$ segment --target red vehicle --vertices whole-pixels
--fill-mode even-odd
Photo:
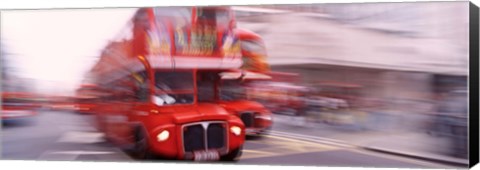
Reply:
[[[71,96],[49,96],[48,99],[49,102],[48,103],[49,109],[55,111],[75,111],[75,99]]]
[[[164,7],[162,8],[145,8],[139,9],[133,18],[132,39],[125,39],[110,43],[103,52],[102,56],[89,74],[89,79],[102,89],[104,94],[100,98],[95,110],[98,120],[99,129],[103,131],[112,142],[128,150],[137,158],[147,158],[153,155],[165,158],[195,160],[235,160],[240,157],[245,137],[245,127],[240,119],[216,103],[199,101],[197,78],[200,72],[212,69],[223,69],[240,68],[242,61],[238,45],[232,43],[234,38],[232,20],[233,14],[229,8],[221,7]]]
[[[212,70],[202,72],[202,77],[198,79],[200,80],[204,79],[202,84],[207,84],[206,89],[211,89],[208,84],[215,87],[213,92],[206,91],[205,94],[214,94],[214,101],[241,118],[246,128],[247,135],[256,135],[266,133],[271,127],[273,119],[272,113],[260,103],[247,96],[251,93],[249,87],[251,83],[260,80],[270,79],[269,76],[261,74],[270,70],[266,60],[267,55],[265,45],[262,39],[259,35],[245,29],[235,28],[235,35],[239,41],[243,61],[242,70]],[[207,97],[207,101],[211,101],[213,97]]]
[[[249,84],[253,81],[257,80],[261,77],[255,77],[251,75],[259,73],[248,72],[236,70],[207,70],[203,71],[199,71],[197,81],[199,93],[199,101],[218,103],[221,106],[240,118],[246,127],[246,135],[257,135],[266,133],[271,127],[273,119],[272,113],[261,104],[253,99],[248,97],[250,93]],[[262,78],[268,77],[267,75]]]
[[[95,108],[97,105],[101,91],[96,84],[82,84],[80,88],[76,91],[74,110],[78,113],[85,114],[94,114],[95,112]]]
[[[26,118],[31,117],[37,114],[35,110],[40,107],[36,104],[34,103],[32,99],[34,96],[30,94],[25,93],[11,92],[3,92],[2,95],[2,103],[1,120],[11,120],[21,118]]]

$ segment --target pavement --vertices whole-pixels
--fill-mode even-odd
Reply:
[[[135,160],[118,148],[104,139],[103,133],[96,131],[90,124],[94,117],[61,111],[45,111],[26,122],[18,122],[3,126],[0,134],[2,151],[2,159],[11,160],[69,161],[95,161],[136,162],[142,160]],[[242,157],[234,164],[257,165],[277,165],[316,166],[343,167],[408,168],[455,168],[459,166],[451,166],[443,164],[381,153],[362,150],[355,148],[347,148],[351,145],[340,145],[338,140],[327,143],[326,139],[319,137],[312,138],[309,133],[311,128],[302,128],[304,133],[292,135],[278,132],[284,129],[297,129],[288,124],[277,122],[277,126],[273,130],[271,135],[265,135],[248,138],[244,145]],[[178,163],[186,161],[172,161],[172,163]],[[151,160],[156,162],[165,160]],[[303,137],[309,140],[299,138]]]
[[[408,157],[423,160],[458,166],[468,166],[469,162],[467,158],[460,158],[451,155],[451,140],[446,137],[436,136],[430,135],[424,131],[420,130],[415,130],[415,125],[411,121],[391,115],[384,115],[379,119],[376,115],[374,123],[367,119],[362,124],[350,125],[339,125],[329,124],[321,122],[309,121],[304,118],[275,114],[272,134],[283,136],[287,136],[305,140],[316,139],[317,142],[322,141],[327,144],[360,149]],[[420,117],[416,117],[415,120],[420,120]],[[401,129],[400,125],[406,127]],[[404,119],[399,122],[398,119]]]

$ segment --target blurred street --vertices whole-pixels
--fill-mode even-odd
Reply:
[[[88,122],[92,117],[88,115],[81,115],[67,111],[42,111],[37,117],[8,122],[4,124],[2,134],[2,159],[11,160],[52,160],[69,161],[73,160],[88,161],[135,161],[124,152],[104,140],[102,133],[96,131]],[[286,116],[277,116],[278,121],[273,128],[270,135],[255,137],[248,137],[245,145],[243,154],[238,163],[242,164],[263,165],[297,165],[375,167],[399,167],[422,168],[444,168],[453,166],[443,164],[413,159],[405,157],[386,154],[359,149],[346,144],[330,140],[326,140],[319,136],[314,136],[317,129],[305,128],[288,122]],[[284,134],[293,133],[297,135],[288,137]]]

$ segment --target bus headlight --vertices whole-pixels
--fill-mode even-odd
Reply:
[[[237,126],[232,126],[230,129],[232,133],[236,135],[237,136],[239,136],[241,133],[241,128]]]
[[[167,140],[169,137],[169,132],[167,130],[163,130],[162,132],[157,135],[157,141],[161,142]]]

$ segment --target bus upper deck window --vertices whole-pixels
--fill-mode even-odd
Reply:
[[[154,8],[154,13],[157,19],[157,22],[163,22],[163,20],[170,20],[174,25],[179,26],[185,26],[190,24],[191,22],[191,11],[192,11],[191,7],[163,7],[159,8]]]
[[[197,11],[197,15],[199,22],[208,22],[214,24],[215,24],[218,26],[223,25],[221,26],[226,26],[229,24],[230,18],[230,14],[228,10],[220,8],[199,8]]]
[[[231,19],[230,16],[229,12],[226,10],[219,10],[218,12],[217,10],[216,22],[217,20],[217,25],[223,25],[227,26],[229,23]]]

